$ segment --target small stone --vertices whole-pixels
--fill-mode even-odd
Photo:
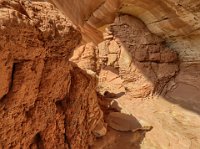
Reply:
[[[103,37],[105,41],[106,40],[110,40],[113,39],[113,35],[108,35]]]
[[[105,32],[110,35],[112,35],[112,31],[110,31],[110,28],[105,28]]]
[[[111,104],[110,107],[115,110],[119,112],[121,112],[122,107],[118,101],[117,100],[113,100],[112,102],[111,100]]]
[[[116,94],[114,93],[108,92],[110,91],[105,91],[104,93],[104,97],[109,98],[115,98],[116,96]]]
[[[108,115],[107,119],[108,125],[109,126],[114,129],[118,131],[130,131],[142,128],[142,127],[136,118],[131,115],[126,114],[118,112],[112,112]]]
[[[106,124],[104,122],[100,121],[96,126],[92,132],[97,138],[105,136],[107,132]]]
[[[111,41],[110,41],[108,49],[110,54],[115,54],[119,53],[120,49],[120,48],[117,42],[113,40]]]

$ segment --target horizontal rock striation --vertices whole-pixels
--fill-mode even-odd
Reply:
[[[127,14],[138,18],[144,22],[149,30],[153,33],[163,38],[167,43],[169,47],[177,51],[180,56],[180,60],[185,62],[196,61],[200,60],[199,44],[200,40],[200,31],[199,33],[200,25],[200,13],[199,9],[200,3],[198,0],[186,0],[182,1],[174,0],[150,0],[152,1],[146,0],[97,0],[94,2],[91,0],[85,0],[81,1],[75,0],[73,2],[70,0],[48,0],[53,3],[69,17],[72,21],[80,27],[82,32],[84,41],[92,41],[97,43],[101,42],[103,37],[102,32],[106,26],[106,25],[114,22],[115,18],[118,14]],[[72,13],[75,11],[76,13]]]

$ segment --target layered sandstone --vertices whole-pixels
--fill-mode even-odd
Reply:
[[[199,76],[200,68],[199,58],[200,54],[199,49],[200,35],[199,31],[200,25],[200,3],[196,0],[186,0],[182,1],[176,0],[106,0],[50,0],[61,12],[52,5],[46,2],[21,1],[17,0],[0,0],[0,81],[0,148],[63,148],[82,149],[90,147],[100,149],[134,148],[177,149],[198,149],[200,140],[199,118],[200,110],[199,94],[200,88]],[[94,136],[101,137],[107,133],[103,118],[103,113],[99,107],[98,100],[104,110],[105,119],[109,126],[107,135],[99,139],[93,144]],[[81,41],[90,43],[77,47]],[[146,134],[147,128],[154,127],[151,131]],[[77,29],[66,17],[71,19]],[[97,97],[96,90],[100,93]],[[114,110],[117,114],[112,115]]]
[[[200,48],[198,43],[200,42],[199,32],[200,24],[200,15],[199,8],[200,2],[197,0],[186,0],[182,1],[174,0],[152,0],[150,3],[149,0],[96,0],[95,2],[92,0],[85,0],[81,1],[77,0],[72,1],[70,0],[48,0],[53,3],[77,25],[80,27],[85,41],[92,41],[97,43],[101,42],[103,37],[102,32],[108,23],[109,24],[114,23],[115,17],[119,14],[127,14],[138,18],[143,21],[149,30],[153,33],[157,35],[162,37],[166,42],[169,47],[175,50],[179,53],[180,59],[182,61],[199,61],[200,54],[199,49]]]
[[[200,26],[199,21],[199,17],[200,15],[198,10],[200,2],[196,0],[186,0],[182,1],[172,0],[153,0],[150,2],[147,0],[98,0],[94,2],[91,0],[85,0],[81,1],[81,2],[77,0],[73,1],[67,0],[66,1],[60,0],[48,0],[52,2],[70,18],[74,23],[78,25],[83,29],[83,33],[86,33],[85,37],[86,36],[94,41],[96,39],[98,40],[100,37],[95,29],[99,29],[106,24],[109,24],[113,22],[117,13],[129,14],[138,18],[142,20],[146,24],[150,31],[161,36],[163,36],[168,39],[170,37],[179,36],[194,35],[198,35]],[[91,39],[88,34],[92,37]],[[73,13],[75,11],[78,13]],[[96,36],[94,35],[96,32]]]
[[[134,116],[143,126],[153,126],[153,129],[147,133],[145,138],[139,146],[142,148],[168,148],[172,149],[181,148],[190,148],[194,149],[198,148],[200,139],[198,123],[200,122],[199,113],[199,93],[200,89],[199,76],[199,24],[199,13],[198,9],[199,5],[199,1],[175,1],[171,0],[161,1],[157,0],[149,2],[144,0],[140,1],[129,0],[116,3],[120,1],[102,1],[102,4],[94,10],[90,9],[89,0],[84,2],[87,9],[83,9],[76,1],[74,4],[74,9],[78,9],[88,19],[85,21],[79,17],[72,21],[81,26],[83,35],[86,29],[85,26],[91,25],[90,32],[94,29],[102,35],[99,46],[95,47],[88,44],[86,46],[94,49],[98,55],[85,51],[84,55],[90,54],[90,61],[92,58],[92,63],[96,62],[97,71],[93,73],[99,80],[98,89],[102,94],[105,93],[106,100],[112,100],[109,107],[123,113]],[[130,148],[137,144],[139,140],[134,138],[137,134],[127,137],[129,134],[119,133],[124,137],[118,137],[118,133],[110,131],[102,141],[98,141],[92,148],[104,148],[113,149],[119,147]],[[79,56],[77,64],[88,71],[91,67],[82,67],[87,58],[83,59]],[[91,38],[86,40],[96,42],[100,36],[93,31]],[[123,121],[117,120],[120,123],[117,125],[123,127]],[[68,14],[70,10],[59,8]],[[109,7],[116,7],[114,11]]]

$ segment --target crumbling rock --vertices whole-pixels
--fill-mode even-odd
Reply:
[[[142,127],[135,117],[134,116],[121,113],[117,112],[112,112],[108,115],[107,119],[108,125],[114,129],[118,130],[119,131],[133,131],[141,128]]]
[[[116,94],[125,91],[131,93],[134,98],[141,98],[146,97],[152,94],[159,93],[161,92],[163,88],[170,79],[174,77],[179,70],[178,65],[178,56],[176,52],[166,46],[161,38],[151,33],[140,20],[127,15],[123,15],[116,18],[115,22],[108,27],[106,32],[113,35],[114,38],[109,40],[108,39],[102,42],[96,47],[90,43],[80,47],[79,49],[76,49],[71,60],[76,63],[80,67],[88,72],[88,69],[92,71],[96,72],[99,77],[99,82],[98,86],[99,90],[102,94],[107,91],[113,92],[111,88],[123,88],[114,91]],[[118,85],[114,84],[117,83]]]
[[[121,87],[124,87],[126,91],[132,94],[132,97],[139,98],[147,97],[151,94],[155,93],[159,93],[163,88],[168,81],[178,72],[178,56],[176,52],[168,48],[163,44],[162,39],[155,35],[150,32],[141,21],[137,19],[130,16],[125,15],[117,18],[115,22],[109,26],[109,30],[113,33],[114,39],[112,40],[108,40],[104,41],[104,45],[107,45],[107,48],[103,48],[106,54],[99,56],[100,61],[100,65],[104,67],[101,68],[104,69],[107,67],[112,67],[116,69],[117,75],[121,78],[123,82]],[[101,86],[107,86],[104,84],[108,81],[103,81],[98,84]],[[107,62],[103,62],[100,57],[107,57]],[[103,77],[100,74],[99,78]],[[100,45],[99,50],[102,49]],[[104,71],[109,71],[108,69]],[[99,52],[100,54],[103,52]],[[99,44],[102,45],[103,43]]]
[[[73,24],[51,4],[44,2],[34,2],[14,0],[8,1],[1,0],[0,3],[0,59],[0,133],[0,148],[78,148],[87,148],[92,142],[94,138],[92,131],[94,130],[98,133],[100,129],[106,129],[102,118],[103,114],[99,107],[95,90],[96,80],[92,77],[88,75],[75,65],[68,61],[75,47],[81,42],[81,35]],[[94,128],[98,125],[98,129]]]
[[[102,118],[103,114],[98,105],[96,91],[96,81],[100,81],[97,88],[100,93],[110,92],[115,99],[111,108],[115,108],[120,112],[135,116],[135,121],[153,126],[155,128],[150,133],[146,134],[145,140],[140,144],[144,136],[134,131],[130,134],[115,132],[111,129],[106,137],[102,139],[104,143],[100,146],[97,142],[95,146],[105,148],[109,144],[108,148],[156,148],[181,148],[186,149],[199,147],[199,80],[199,29],[200,25],[199,2],[187,0],[183,1],[167,0],[139,0],[81,0],[50,0],[79,27],[85,41],[101,42],[97,47],[91,43],[84,45],[76,50],[73,56],[73,49],[80,43],[81,37],[75,26],[51,5],[45,2],[37,2],[21,0],[0,0],[0,25],[0,83],[0,148],[86,148],[92,144],[94,136],[99,137],[104,136],[107,131],[106,126]],[[124,123],[120,120],[122,116],[117,117],[118,122],[117,129],[124,130],[129,122]],[[69,62],[69,56],[75,64]],[[162,97],[153,95],[162,93]]]

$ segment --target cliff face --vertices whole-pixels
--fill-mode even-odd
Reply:
[[[158,0],[152,0],[150,4],[148,0],[139,0],[141,1],[133,0],[98,0],[94,2],[91,0],[85,0],[81,1],[81,2],[77,0],[73,1],[67,0],[63,2],[63,0],[49,0],[52,2],[69,17],[69,18],[83,29],[83,33],[91,33],[95,34],[96,33],[95,29],[97,29],[105,25],[105,24],[109,24],[113,22],[117,13],[129,14],[138,18],[142,20],[147,26],[151,32],[167,38],[170,37],[178,36],[195,35],[200,34],[198,30],[200,26],[199,21],[199,12],[198,10],[200,2],[196,0],[186,0],[182,1],[172,0],[164,0],[166,1]],[[77,16],[74,12],[75,10],[79,15]],[[97,35],[95,39],[100,39]]]
[[[43,0],[34,0],[30,1],[22,0],[0,0],[0,135],[0,148],[61,148],[84,149],[90,147],[100,149],[135,148],[178,149],[195,149],[199,148],[200,136],[199,124],[200,104],[199,99],[200,81],[200,49],[200,35],[199,31],[200,25],[200,2],[196,0],[186,0],[182,1],[176,0],[113,0],[50,0],[57,8]],[[106,134],[107,130],[99,103],[104,111],[105,119],[109,126],[107,135],[93,144],[95,137],[100,137]],[[136,125],[130,128],[125,128],[130,122]],[[120,132],[113,130],[128,130],[132,132]],[[78,47],[81,41],[87,43]],[[154,127],[151,131],[147,133],[148,129]],[[97,97],[96,91],[100,92]]]
[[[199,60],[200,55],[198,42],[200,42],[199,32],[200,24],[200,15],[199,8],[200,2],[197,0],[186,0],[182,1],[174,0],[153,0],[150,2],[147,0],[97,0],[94,2],[91,0],[85,0],[81,1],[75,0],[72,2],[71,0],[67,0],[63,2],[63,0],[49,0],[53,3],[71,19],[76,25],[80,26],[85,41],[91,41],[98,42],[102,41],[102,28],[105,28],[105,25],[113,22],[117,14],[127,14],[138,18],[144,22],[149,30],[153,33],[165,39],[169,46],[176,50],[179,54],[182,61],[190,61]],[[73,13],[75,11],[78,13]]]
[[[75,24],[79,26],[86,42],[91,41],[100,44],[96,47],[90,44],[87,44],[76,50],[71,60],[75,62],[89,73],[99,78],[98,87],[98,91],[102,93],[108,92],[113,93],[108,97],[114,97],[110,106],[118,111],[135,116],[141,124],[154,126],[153,130],[146,134],[144,141],[140,146],[142,148],[186,148],[198,148],[200,139],[198,123],[200,122],[199,113],[200,104],[199,100],[200,96],[199,68],[200,46],[199,48],[200,36],[199,30],[200,24],[200,12],[199,10],[200,2],[196,0],[186,0],[182,1],[174,0],[139,0],[98,0],[94,3],[92,0],[74,1],[51,0],[54,4],[68,16]],[[115,136],[108,134],[103,142],[98,141],[94,148],[106,148],[108,145],[111,148],[123,147],[132,148],[131,143],[133,140],[126,138],[127,142]],[[79,16],[71,12],[76,10]]]
[[[72,23],[50,4],[46,3],[22,1],[15,0],[9,1],[0,1],[0,67],[0,148],[86,148],[92,141],[94,137],[92,131],[96,133],[103,127],[102,114],[97,102],[97,98],[95,89],[96,83],[95,79],[84,72],[68,60],[75,47],[78,45],[81,39],[81,35]],[[99,124],[97,129],[94,128]]]
[[[178,148],[198,148],[200,139],[198,126],[199,120],[199,90],[200,82],[195,78],[199,78],[199,68],[200,64],[196,61],[190,62],[186,61],[182,61],[175,49],[170,48],[166,42],[160,37],[150,32],[142,21],[129,15],[122,15],[115,18],[115,21],[107,27],[104,33],[104,40],[97,46],[91,43],[82,46],[76,49],[70,60],[76,63],[89,74],[98,78],[98,84],[97,89],[105,98],[104,102],[112,100],[110,104],[108,104],[109,110],[113,109],[119,112],[134,116],[139,121],[142,126],[153,126],[152,130],[146,134],[145,138],[140,145],[137,133],[127,134],[108,131],[108,133],[102,141],[97,141],[92,148],[106,148],[110,149],[121,148],[140,148],[136,145],[139,143],[141,148]],[[123,121],[120,122],[120,116],[117,122],[123,129]],[[109,115],[107,121],[109,126]],[[191,136],[195,138],[191,140]]]

